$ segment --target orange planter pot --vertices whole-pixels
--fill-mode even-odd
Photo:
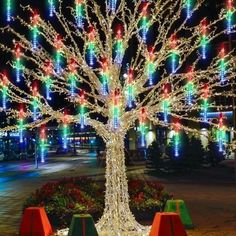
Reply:
[[[149,236],[187,236],[187,234],[182,223],[178,214],[174,213],[156,213],[151,229]]]
[[[47,236],[51,235],[53,231],[50,223],[47,216],[45,211],[43,207],[30,207],[25,209],[21,223],[20,230],[20,236]]]

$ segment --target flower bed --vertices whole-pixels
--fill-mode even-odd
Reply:
[[[33,193],[31,195],[24,204],[24,208],[32,206],[44,206],[52,225],[57,228],[67,227],[70,223],[73,214],[78,213],[88,213],[92,215],[95,221],[102,215],[104,204],[104,194],[105,190],[104,183],[99,183],[85,177],[78,177],[74,178],[66,178],[53,182],[49,182]],[[172,197],[164,190],[163,185],[156,181],[131,180],[129,182],[130,206],[132,211],[137,219],[145,218],[143,214],[146,212],[149,217],[152,217],[152,212],[161,211],[164,207],[166,201]]]
[[[130,201],[130,207],[137,220],[144,220],[144,221],[148,220],[152,220],[156,212],[163,211],[165,206],[166,201],[172,197],[170,194],[165,191],[164,186],[157,181],[130,180],[128,184],[129,189]]]

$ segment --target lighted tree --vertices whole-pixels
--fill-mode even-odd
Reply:
[[[200,11],[204,0],[166,0],[150,1],[140,0],[128,1],[122,0],[96,1],[76,0],[73,6],[67,6],[67,2],[49,0],[49,16],[43,17],[29,6],[21,7],[25,14],[30,16],[28,20],[19,16],[11,17],[11,1],[7,1],[7,22],[14,21],[31,32],[31,37],[16,28],[8,26],[2,29],[5,35],[14,35],[13,47],[2,43],[0,47],[6,52],[12,53],[14,58],[11,63],[16,77],[8,80],[7,74],[2,74],[2,108],[11,120],[16,119],[15,125],[6,127],[0,130],[19,130],[21,141],[24,130],[40,126],[54,120],[63,126],[63,148],[67,148],[68,125],[72,123],[79,123],[82,129],[86,124],[93,127],[106,143],[106,186],[104,214],[97,224],[99,232],[107,231],[109,235],[130,235],[134,232],[144,232],[146,228],[137,223],[129,208],[129,199],[124,156],[124,139],[127,131],[139,123],[141,145],[145,146],[146,121],[174,130],[174,138],[175,156],[178,157],[180,142],[179,131],[183,130],[198,133],[197,129],[187,126],[188,122],[193,123],[207,123],[216,129],[220,150],[224,144],[226,128],[221,114],[218,124],[209,119],[207,114],[209,110],[233,109],[233,105],[225,106],[215,103],[215,97],[222,96],[230,98],[234,96],[230,91],[219,88],[229,85],[235,77],[234,71],[235,59],[229,50],[222,47],[218,55],[210,60],[208,47],[217,37],[234,32],[233,15],[233,1],[228,0],[226,8],[221,11],[217,20],[211,21],[206,18],[191,21],[191,17]],[[44,125],[40,135],[43,154],[45,145],[45,128]],[[57,109],[53,106],[53,96],[60,97],[61,107]],[[65,108],[71,105],[78,108],[78,112],[69,113]],[[221,28],[223,22],[227,24],[226,30]]]

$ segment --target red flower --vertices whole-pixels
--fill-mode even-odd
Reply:
[[[66,206],[70,209],[74,209],[75,208],[75,204],[71,203],[70,203]]]
[[[144,193],[143,192],[139,192],[134,198],[134,200],[136,203],[140,203],[140,202],[144,201]]]
[[[129,189],[132,190],[136,190],[142,188],[143,184],[143,182],[139,180],[131,180],[130,182],[129,180],[128,186],[129,184]]]

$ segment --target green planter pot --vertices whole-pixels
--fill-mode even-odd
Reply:
[[[194,228],[189,212],[185,203],[183,200],[168,200],[165,207],[165,212],[171,212],[178,213],[185,228],[186,229],[192,229]]]
[[[93,219],[91,215],[85,214],[75,214],[77,215],[73,215],[72,221],[70,226],[68,236],[98,236],[98,235]]]

